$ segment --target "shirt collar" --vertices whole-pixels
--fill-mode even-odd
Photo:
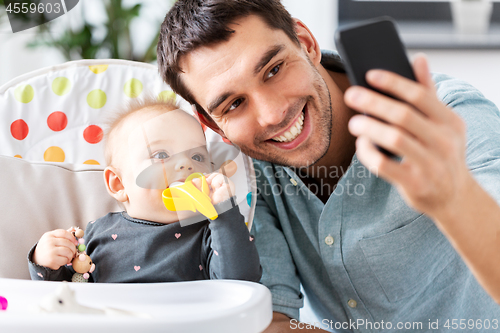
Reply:
[[[334,72],[345,73],[345,67],[338,53],[334,51],[328,50],[321,50],[322,57],[321,62],[322,66],[326,69]]]

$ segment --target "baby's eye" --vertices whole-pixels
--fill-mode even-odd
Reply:
[[[202,155],[200,154],[196,154],[192,156],[192,159],[199,162],[203,162],[205,161],[205,157]]]
[[[165,152],[163,151],[159,151],[161,152],[154,153],[152,157],[156,159],[166,159],[170,156]]]

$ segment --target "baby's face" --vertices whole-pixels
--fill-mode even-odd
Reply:
[[[194,172],[207,173],[211,172],[210,159],[207,151],[205,137],[201,126],[196,119],[181,110],[177,110],[164,113],[152,110],[133,115],[128,118],[121,131],[122,141],[128,149],[122,151],[123,157],[120,163],[123,184],[128,197],[127,212],[131,217],[165,223],[178,221],[183,213],[172,212],[166,209],[162,201],[162,191],[174,182],[182,182]],[[160,168],[152,168],[156,182],[155,186],[150,186],[138,183],[138,176],[154,164]]]

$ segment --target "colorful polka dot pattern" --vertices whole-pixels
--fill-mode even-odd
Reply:
[[[87,96],[87,102],[90,107],[94,109],[99,109],[103,107],[106,104],[107,100],[107,96],[105,92],[100,89],[95,89],[90,92]]]
[[[68,78],[64,77],[58,77],[53,80],[52,85],[52,87],[51,85],[52,90],[56,95],[61,96],[66,95],[71,89],[71,82]]]
[[[82,163],[89,165],[101,165],[103,160],[102,149],[99,144],[102,140],[104,132],[101,124],[104,117],[99,117],[94,114],[90,117],[84,116],[78,117],[74,112],[108,112],[119,105],[124,100],[117,93],[116,88],[120,89],[119,93],[124,97],[133,98],[141,97],[147,88],[149,92],[156,90],[158,100],[176,100],[176,94],[169,89],[164,88],[158,92],[158,87],[168,87],[162,82],[155,69],[136,68],[125,66],[123,73],[118,73],[111,64],[97,64],[88,66],[82,66],[77,69],[77,75],[71,74],[71,68],[49,74],[42,84],[33,80],[27,80],[12,87],[12,93],[15,101],[14,108],[22,110],[15,119],[10,120],[10,137],[17,142],[22,142],[24,148],[8,155],[22,158],[26,155],[29,160],[40,160],[52,162]],[[72,141],[77,140],[76,135],[86,144],[97,147],[87,150],[97,152],[96,156],[89,155],[82,159],[76,158],[82,149],[72,146]],[[38,155],[34,156],[31,147],[42,143],[44,147],[37,147]],[[40,124],[40,112],[46,112],[44,126]],[[57,105],[56,109],[46,110],[45,105]],[[40,139],[38,132],[46,133]],[[87,124],[82,126],[82,117]],[[52,132],[54,139],[49,139]],[[109,98],[113,98],[110,104]],[[74,138],[68,141],[68,137]]]
[[[68,126],[68,115],[63,111],[52,111],[46,119],[46,124],[52,132],[63,132]],[[58,76],[51,80],[50,89],[57,96],[63,97],[71,93],[73,85],[69,77],[64,76]],[[108,97],[104,89],[95,88],[89,91],[86,96],[86,103],[92,109],[102,109],[107,103]],[[30,119],[28,116],[24,119],[15,119],[10,126],[10,134],[15,140],[22,141],[26,140],[30,132],[30,127],[25,119]],[[93,145],[100,143],[103,137],[103,130],[100,125],[93,124],[85,127],[81,135],[86,143]],[[16,101],[25,104],[32,102],[35,96],[35,90],[31,84],[21,84],[16,87],[14,91],[14,97]],[[130,98],[135,98],[140,96],[144,89],[143,83],[138,78],[129,78],[123,86],[123,93]],[[43,160],[50,162],[64,162],[66,159],[66,154],[62,147],[54,145],[44,150],[43,155]],[[108,69],[109,65],[94,65],[87,68],[94,74],[100,74],[105,73]],[[158,98],[165,99],[169,98],[175,99],[175,94],[169,90],[163,90],[158,94]],[[87,159],[83,163],[89,165],[100,165],[101,163],[95,159]],[[15,157],[22,158],[22,154],[14,154]]]
[[[94,73],[95,74],[100,74],[104,72],[108,69],[108,65],[92,65],[90,66],[89,67],[90,71]]]
[[[63,150],[59,147],[55,146],[51,146],[44,152],[44,156],[43,157],[45,162],[64,162],[65,160],[65,154]]]
[[[32,86],[28,84],[26,85],[22,85],[17,87],[14,92],[15,99],[20,102],[25,104],[29,103],[33,100],[34,96],[34,90]]]
[[[47,124],[50,129],[56,132],[63,131],[66,127],[68,122],[67,117],[65,113],[58,111],[54,111],[56,112],[51,113],[47,119]]]
[[[247,203],[250,207],[251,204],[252,198],[252,192],[249,192],[246,197],[247,201]]]
[[[124,86],[124,92],[127,96],[131,98],[135,98],[139,96],[142,92],[143,88],[142,82],[138,80],[133,78],[126,82]]]
[[[10,130],[13,137],[18,140],[24,140],[27,136],[29,132],[29,128],[27,124],[24,120],[20,119],[14,121],[11,125]]]
[[[165,90],[158,94],[157,99],[160,100],[164,101],[171,100],[175,101],[176,99],[176,95],[173,91]]]
[[[103,131],[99,126],[95,125],[90,125],[84,130],[83,134],[84,140],[91,144],[96,144],[100,142],[102,140],[103,136]]]

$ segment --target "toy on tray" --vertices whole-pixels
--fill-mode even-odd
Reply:
[[[88,282],[90,275],[95,269],[95,265],[85,251],[86,249],[84,237],[84,231],[77,227],[73,227],[68,230],[74,235],[78,242],[77,249],[77,253],[75,257],[72,262],[72,266],[76,273],[73,274],[72,278],[72,282]]]
[[[38,306],[38,311],[46,313],[67,313],[90,314],[98,315],[119,316],[131,316],[148,319],[151,318],[151,315],[129,311],[106,307],[102,308],[97,308],[85,306],[78,303],[75,296],[75,291],[70,288],[67,282],[63,281],[54,293],[45,297]]]

